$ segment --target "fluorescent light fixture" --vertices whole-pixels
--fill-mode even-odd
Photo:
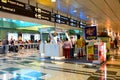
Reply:
[[[51,0],[51,2],[56,2],[56,0]]]

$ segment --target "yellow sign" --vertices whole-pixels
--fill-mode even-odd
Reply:
[[[4,3],[7,3],[7,0],[0,0]]]
[[[94,46],[92,44],[91,46],[87,46],[87,60],[94,60]]]
[[[92,46],[88,46],[87,49],[88,54],[94,54],[94,50],[93,52],[94,47]]]

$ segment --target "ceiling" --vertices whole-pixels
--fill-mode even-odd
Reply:
[[[67,14],[71,16],[73,16],[80,19],[87,21],[87,24],[90,24],[97,25],[98,29],[98,31],[102,31],[106,29],[110,31],[116,32],[120,32],[120,27],[119,29],[120,23],[120,0],[56,0],[56,2],[51,2],[51,0],[34,0],[32,1],[37,1],[39,4],[44,5],[50,8],[53,8]]]

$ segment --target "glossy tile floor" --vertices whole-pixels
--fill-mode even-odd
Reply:
[[[112,50],[111,53],[111,60],[110,60],[105,63],[101,65],[90,65],[92,64],[87,62],[87,61],[83,63],[82,60],[56,60],[46,59],[40,58],[39,53],[39,51],[35,49],[25,49],[27,50],[22,50],[17,53],[9,53],[6,55],[5,56],[3,55],[0,56],[0,80],[120,80],[120,51],[118,50]]]

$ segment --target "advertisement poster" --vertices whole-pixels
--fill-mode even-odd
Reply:
[[[98,45],[94,45],[94,60],[98,60]]]
[[[91,26],[89,27],[85,27],[85,39],[89,40],[96,39],[97,39],[97,33],[96,26]]]
[[[94,60],[94,46],[92,45],[88,46],[87,47],[87,60]]]

